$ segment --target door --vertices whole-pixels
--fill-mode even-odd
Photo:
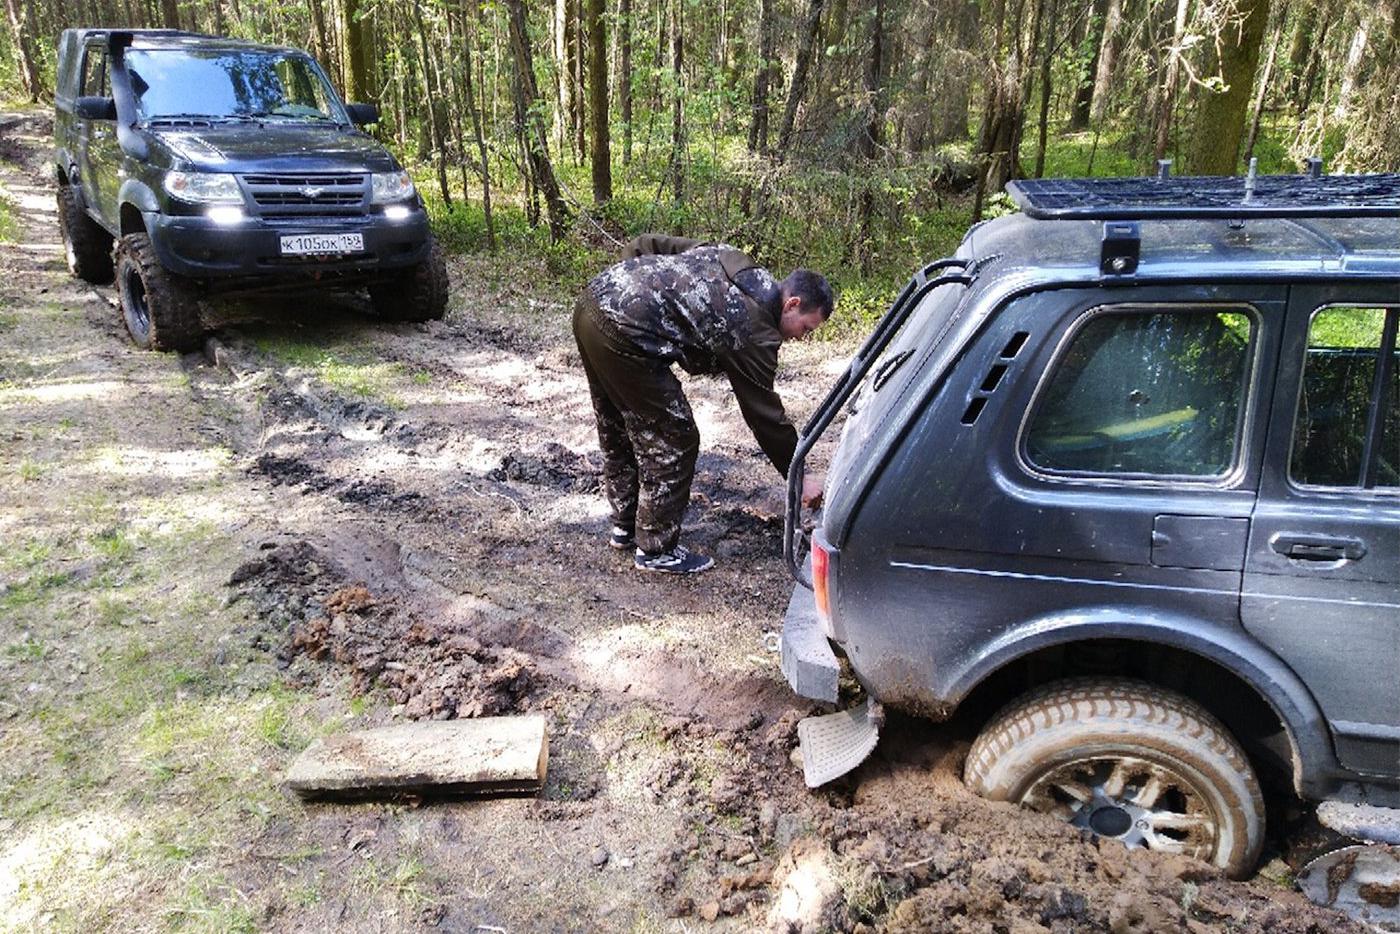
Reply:
[[[1299,286],[1292,289],[1258,502],[1252,519],[1241,608],[1244,626],[1288,662],[1313,692],[1331,726],[1340,763],[1363,774],[1400,776],[1400,393],[1396,338],[1400,315],[1400,285]]]
[[[87,207],[110,229],[116,227],[116,200],[121,153],[116,133],[116,123],[112,120],[82,120],[78,158],[80,182]],[[79,95],[90,97],[111,97],[112,93],[108,61],[103,46],[93,43],[85,48]]]

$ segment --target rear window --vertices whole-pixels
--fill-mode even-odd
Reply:
[[[1221,478],[1238,464],[1255,326],[1245,310],[1196,307],[1098,310],[1074,331],[1041,389],[1025,435],[1024,455],[1031,466],[1053,473],[1151,478]]]

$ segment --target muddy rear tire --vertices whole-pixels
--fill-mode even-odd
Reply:
[[[192,282],[169,272],[161,265],[148,236],[143,233],[123,236],[116,248],[116,276],[121,309],[129,334],[138,347],[155,350],[190,351],[201,345],[203,332],[199,316],[200,298]]]
[[[1258,782],[1245,754],[1226,728],[1200,705],[1183,696],[1145,683],[1123,679],[1076,679],[1053,683],[1016,701],[995,716],[970,749],[964,779],[973,790],[990,799],[1015,802],[1128,845],[1193,856],[1222,868],[1231,878],[1243,878],[1253,869],[1262,846],[1265,812]]]
[[[89,216],[82,206],[77,188],[63,184],[57,191],[57,213],[69,272],[76,277],[95,284],[104,284],[112,281],[114,270],[112,236]]]
[[[445,313],[448,295],[448,281],[444,255],[435,238],[430,238],[430,249],[426,258],[418,264],[393,276],[375,283],[369,287],[370,298],[377,314],[382,318],[393,321],[422,322],[442,319]]]

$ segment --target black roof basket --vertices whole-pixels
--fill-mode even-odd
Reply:
[[[1329,217],[1400,217],[1400,174],[1320,175],[1320,161],[1310,160],[1310,173],[1297,175],[1168,177],[1165,169],[1158,177],[1013,180],[1007,183],[1007,191],[1025,215],[1042,220],[1084,220],[1223,219]]]

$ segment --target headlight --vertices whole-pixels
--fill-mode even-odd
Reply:
[[[372,186],[372,203],[380,204],[400,201],[412,197],[415,193],[415,188],[409,174],[403,171],[390,173],[374,173],[371,178]]]
[[[224,174],[193,172],[171,172],[166,175],[164,182],[165,189],[171,196],[185,201],[198,203],[227,202],[243,203],[244,199],[235,177],[230,174]]]

